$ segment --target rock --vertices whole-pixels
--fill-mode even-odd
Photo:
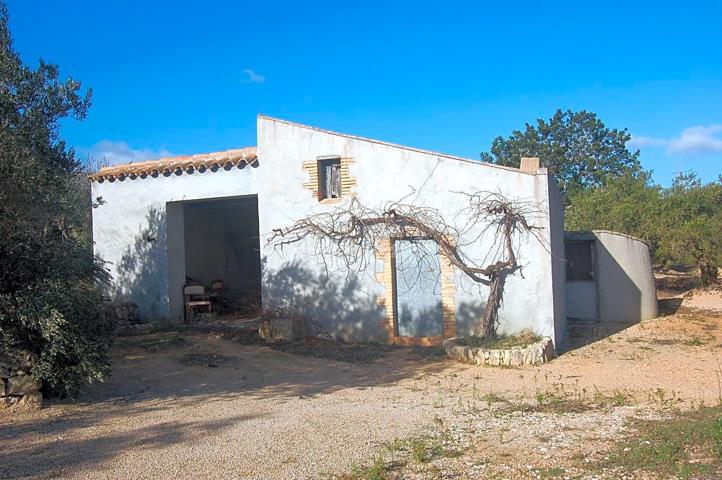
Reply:
[[[11,368],[9,364],[4,363],[0,362],[0,378],[7,378],[11,376]]]
[[[141,324],[136,327],[138,327],[138,331],[140,335],[152,333],[154,330],[154,326],[150,323],[146,323],[148,324]]]
[[[511,360],[510,364],[513,366],[519,366],[523,365],[523,359],[522,350],[518,349],[516,349],[512,351],[511,356]]]
[[[6,395],[16,395],[21,396],[36,392],[42,387],[42,383],[29,375],[23,375],[21,376],[15,376],[8,379],[6,383]]]
[[[116,327],[115,334],[118,336],[128,336],[143,335],[153,333],[157,331],[162,328],[160,322],[152,322],[148,323],[142,323],[119,325]]]
[[[139,319],[139,314],[138,316],[139,309],[137,305],[131,302],[111,302],[104,306],[106,318],[116,323],[117,325],[122,326],[138,323]]]
[[[0,379],[0,397],[4,397],[6,395],[6,391],[5,380],[1,378]]]
[[[442,344],[448,356],[458,361],[477,365],[504,366],[512,366],[533,365],[547,362],[555,357],[554,346],[552,340],[548,337],[544,337],[535,343],[522,347],[514,347],[507,349],[494,349],[474,348],[458,345],[456,337],[444,340]]]
[[[0,408],[7,408],[13,405],[17,402],[19,397],[0,397]]]
[[[42,393],[38,391],[23,395],[17,403],[18,406],[23,406],[29,408],[38,408],[38,409],[42,407]]]
[[[259,336],[269,343],[283,340],[286,341],[292,341],[306,337],[308,334],[308,330],[300,321],[290,318],[274,318],[272,319],[263,321],[259,329]]]
[[[31,370],[38,362],[38,356],[34,353],[24,350],[16,353],[16,361],[14,367],[18,369],[18,370],[27,371]]]

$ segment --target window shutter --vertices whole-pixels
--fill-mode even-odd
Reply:
[[[340,164],[332,164],[328,167],[330,171],[327,174],[327,178],[330,178],[330,185],[328,189],[329,195],[332,198],[340,198]]]

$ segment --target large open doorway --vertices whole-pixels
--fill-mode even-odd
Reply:
[[[257,196],[250,196],[187,202],[183,204],[185,275],[186,284],[196,284],[204,286],[213,295],[214,313],[235,315],[245,313],[260,306],[261,298],[261,269]]]

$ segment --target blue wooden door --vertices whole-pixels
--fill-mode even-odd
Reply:
[[[440,265],[438,245],[435,241],[426,239],[404,239],[394,241],[396,315],[398,335],[413,337],[439,336],[443,335],[443,326],[441,302]]]

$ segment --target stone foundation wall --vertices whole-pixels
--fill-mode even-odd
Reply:
[[[37,360],[33,355],[29,353],[18,355],[11,357],[0,352],[0,408],[7,408],[15,405],[36,408],[42,407],[42,395],[40,391],[42,383],[31,376],[30,373]]]
[[[170,326],[170,322],[166,320],[157,320],[149,322],[140,323],[139,308],[135,303],[129,302],[107,302],[104,306],[104,313],[107,319],[111,320],[115,326],[115,334],[119,336],[123,336],[144,335],[160,331]]]
[[[527,346],[513,347],[506,349],[487,349],[458,345],[458,338],[452,338],[443,341],[443,347],[449,357],[453,358],[463,363],[468,363],[476,365],[503,366],[512,366],[533,365],[545,363],[554,358],[555,354],[552,341],[549,337],[545,337],[540,340]]]

